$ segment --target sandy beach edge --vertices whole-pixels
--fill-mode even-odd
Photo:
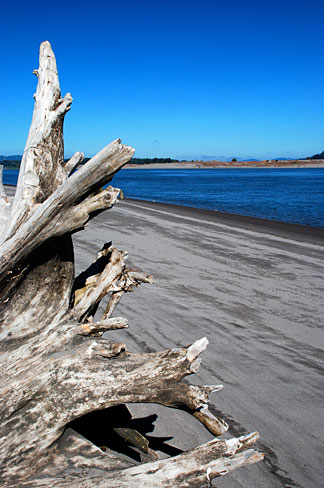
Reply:
[[[124,201],[137,203],[153,209],[160,209],[170,213],[170,217],[175,212],[180,212],[184,215],[199,219],[203,222],[207,220],[217,221],[224,224],[234,225],[242,228],[251,229],[253,226],[253,230],[260,233],[265,232],[278,236],[286,235],[287,237],[294,238],[298,240],[307,240],[314,239],[320,243],[324,238],[324,228],[320,227],[305,226],[298,224],[255,217],[214,210],[203,209],[194,207],[189,207],[180,205],[129,198],[125,198]]]

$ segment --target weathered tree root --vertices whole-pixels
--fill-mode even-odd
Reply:
[[[219,385],[196,386],[181,380],[199,370],[200,356],[209,342],[204,338],[189,346],[148,354],[131,354],[125,344],[112,342],[101,336],[106,331],[128,327],[127,318],[112,316],[120,299],[142,283],[152,283],[152,276],[126,267],[127,253],[106,244],[86,271],[74,279],[74,261],[71,234],[81,229],[94,216],[116,203],[119,190],[111,187],[101,190],[131,157],[135,151],[118,140],[111,143],[77,171],[73,172],[82,163],[83,154],[77,153],[65,164],[63,157],[63,119],[72,102],[70,94],[61,99],[55,59],[49,43],[45,42],[41,46],[34,114],[22,162],[15,198],[11,206],[0,184],[0,285],[1,293],[0,326],[1,401],[0,410],[0,480],[3,487],[130,487],[197,487],[240,466],[259,461],[263,456],[250,448],[258,438],[257,433],[235,439],[212,441],[172,458],[137,465],[109,449],[104,452],[68,427],[72,421],[94,411],[128,403],[150,402],[184,410],[192,415],[214,435],[223,434],[228,428],[224,420],[214,417],[208,409],[209,394],[220,389]],[[146,440],[136,431],[118,426],[116,432],[153,455]],[[107,296],[109,301],[101,320],[95,317],[99,304]]]

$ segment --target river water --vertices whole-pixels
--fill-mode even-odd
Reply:
[[[324,227],[324,168],[256,168],[234,168],[232,169],[124,169],[114,176],[111,184],[122,189],[125,197],[221,211],[236,214],[294,223],[316,227]],[[4,170],[4,184],[15,184],[17,180],[18,170]]]

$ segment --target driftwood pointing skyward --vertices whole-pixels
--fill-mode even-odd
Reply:
[[[263,456],[250,448],[258,438],[257,433],[229,440],[217,439],[172,458],[144,463],[138,465],[110,449],[104,451],[68,427],[70,422],[91,412],[127,403],[142,402],[158,403],[190,413],[217,437],[227,431],[227,424],[208,412],[208,395],[221,386],[197,386],[181,381],[188,375],[197,372],[200,364],[199,356],[209,342],[204,338],[189,346],[148,354],[134,354],[127,351],[125,344],[112,342],[101,336],[109,330],[127,327],[127,319],[113,315],[121,297],[141,284],[153,282],[150,275],[128,269],[125,264],[127,253],[114,248],[111,243],[104,245],[96,259],[85,272],[75,278],[71,234],[83,228],[91,218],[116,203],[119,190],[111,187],[100,190],[133,155],[134,149],[115,140],[74,173],[84,157],[78,152],[65,164],[63,154],[63,121],[72,101],[70,93],[61,98],[55,58],[49,43],[43,42],[40,49],[40,63],[33,118],[24,153],[15,197],[11,209],[1,183],[0,190],[0,283],[1,293],[0,328],[1,394],[0,417],[0,485],[6,487],[154,487],[198,487],[216,477],[243,465],[259,461]],[[140,434],[120,427],[116,432],[147,452],[151,451],[146,440]],[[109,299],[104,316],[96,320],[95,314],[101,300],[108,295]]]

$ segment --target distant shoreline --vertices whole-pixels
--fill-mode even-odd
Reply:
[[[301,160],[287,161],[279,160],[270,162],[264,161],[257,161],[253,162],[245,161],[230,162],[212,161],[175,162],[169,163],[159,163],[137,164],[127,163],[122,169],[198,169],[231,169],[235,168],[244,169],[259,168],[263,169],[267,168],[271,169],[284,168],[324,168],[324,160]]]
[[[324,168],[324,159],[319,160],[294,160],[290,161],[282,160],[260,161],[236,161],[238,162],[209,161],[173,162],[169,163],[148,163],[144,164],[132,163],[128,163],[121,169],[202,169],[231,169],[235,168],[242,169],[273,169],[286,168],[290,169],[299,168]],[[19,170],[19,168],[3,168],[6,170]]]

